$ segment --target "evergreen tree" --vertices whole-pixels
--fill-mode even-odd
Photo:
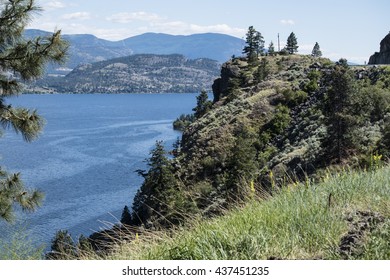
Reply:
[[[77,247],[73,240],[73,239],[67,230],[60,230],[58,231],[57,231],[55,236],[52,240],[51,246],[51,250],[50,252],[46,254],[46,259],[53,260],[66,260],[73,259],[77,258],[78,253],[77,252]]]
[[[185,206],[186,202],[175,178],[172,164],[166,156],[166,152],[161,141],[157,141],[155,147],[151,152],[151,157],[147,159],[148,171],[142,170],[137,170],[138,174],[144,177],[144,182],[134,198],[133,207],[133,218],[134,224],[144,224],[148,227],[155,226],[153,227],[166,226],[173,223],[178,223],[180,220],[179,209]]]
[[[357,127],[359,120],[359,115],[354,113],[354,112],[358,106],[356,106],[356,92],[355,81],[352,73],[346,65],[336,65],[335,67],[327,79],[329,88],[327,92],[326,99],[324,105],[323,111],[326,118],[325,122],[327,127],[328,136],[324,143],[324,147],[328,156],[332,159],[336,159],[339,162],[348,155],[349,151],[354,148],[353,145],[352,133]]]
[[[121,224],[127,225],[131,225],[132,221],[131,214],[129,209],[128,206],[125,206],[122,212],[121,221],[120,219]]]
[[[265,78],[269,75],[270,69],[268,60],[264,57],[261,60],[257,70],[255,74],[255,79],[257,82],[261,82],[261,81],[265,80]]]
[[[287,40],[287,43],[286,48],[289,54],[293,54],[297,52],[298,52],[298,46],[297,39],[294,33],[292,31]]]
[[[256,178],[256,173],[259,167],[258,163],[256,159],[257,151],[254,144],[256,137],[256,132],[247,125],[243,124],[238,128],[238,131],[236,132],[237,136],[235,144],[232,149],[231,154],[231,158],[229,164],[229,179],[228,184],[229,190],[229,196],[233,198],[233,199],[238,198],[242,199],[248,197],[248,192],[249,188],[246,187],[246,184],[250,184],[250,182]]]
[[[197,103],[196,107],[192,109],[194,111],[194,115],[196,119],[200,118],[201,117],[207,113],[211,108],[212,104],[212,102],[208,100],[208,96],[206,91],[202,90],[199,96],[197,96]]]
[[[247,58],[248,58],[249,62],[253,62],[257,60],[258,55],[260,55],[264,54],[264,41],[263,37],[260,32],[256,31],[254,27],[250,26],[246,35],[246,45],[243,50],[243,53],[246,54]]]
[[[314,57],[321,57],[322,55],[322,51],[321,53],[320,47],[318,43],[319,42],[316,42],[313,48],[311,55]]]
[[[38,136],[42,129],[44,122],[42,118],[34,111],[23,108],[14,108],[10,105],[6,103],[6,98],[16,95],[22,90],[20,81],[27,81],[40,77],[43,73],[45,64],[49,62],[62,62],[65,58],[68,46],[66,42],[61,39],[60,31],[55,32],[52,36],[46,37],[40,37],[30,40],[24,39],[22,35],[27,24],[31,21],[32,15],[41,10],[35,4],[35,0],[9,0],[7,1],[1,1],[0,12],[0,124],[5,129],[12,128],[16,133],[20,133],[27,142],[32,141]],[[13,220],[14,213],[13,208],[15,204],[20,206],[24,210],[33,212],[41,202],[43,195],[37,191],[25,189],[19,174],[9,174],[5,171],[0,169],[0,217],[9,222]]]
[[[264,38],[260,32],[256,32],[255,35],[255,42],[257,43],[256,46],[256,52],[257,56],[261,56],[264,55],[264,45],[265,43]]]
[[[274,55],[275,53],[275,48],[273,42],[271,41],[268,48],[268,54],[270,55]]]

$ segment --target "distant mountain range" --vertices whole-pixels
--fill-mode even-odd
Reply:
[[[103,61],[90,64],[82,64],[65,76],[48,76],[27,86],[26,92],[35,92],[48,93],[52,92],[61,93],[194,93],[203,90],[211,91],[211,86],[215,78],[219,77],[220,71],[220,65],[217,61],[209,59],[189,59],[181,55],[167,55],[137,54]]]
[[[81,64],[90,63],[136,54],[180,54],[190,59],[206,58],[215,60],[221,63],[226,61],[233,55],[237,56],[241,55],[244,41],[238,38],[228,35],[213,33],[197,34],[185,36],[181,35],[174,35],[151,33],[144,34],[117,41],[108,41],[89,34],[77,35],[68,35],[64,34],[63,38],[70,42],[69,60],[63,67],[53,66],[49,67],[48,74],[63,74],[75,68]],[[51,33],[41,30],[29,29],[25,31],[25,37],[30,38],[40,36],[50,35]]]

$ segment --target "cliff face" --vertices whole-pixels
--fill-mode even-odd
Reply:
[[[376,52],[375,54],[370,57],[368,65],[369,64],[390,64],[390,32],[380,43],[380,52]]]

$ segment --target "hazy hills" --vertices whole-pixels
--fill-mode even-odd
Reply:
[[[233,55],[240,55],[244,41],[238,38],[227,35],[214,33],[198,34],[183,36],[178,36],[165,34],[149,33],[144,34],[117,41],[108,41],[89,34],[69,35],[64,34],[63,38],[70,42],[71,46],[69,52],[69,61],[61,68],[68,68],[68,72],[81,64],[97,62],[114,58],[138,54],[181,54],[191,59],[206,58],[216,60],[222,63],[229,59]],[[26,38],[49,35],[51,33],[40,30],[29,29],[25,33]],[[59,67],[50,67],[48,72],[52,74],[54,73],[61,74],[61,72],[55,70]]]

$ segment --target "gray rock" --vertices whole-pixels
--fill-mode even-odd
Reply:
[[[370,57],[368,65],[369,63],[370,65],[377,64],[390,64],[390,31],[389,33],[380,43],[380,52],[376,52],[375,54]]]

